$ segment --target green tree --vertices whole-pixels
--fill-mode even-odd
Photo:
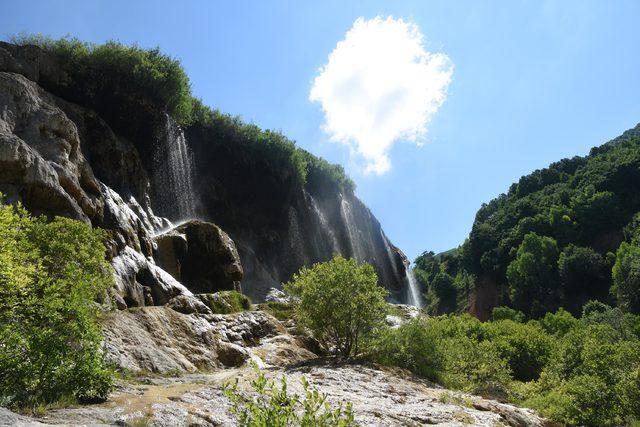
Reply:
[[[623,241],[616,254],[616,260],[612,271],[613,283],[613,287],[612,292],[617,296],[618,305],[622,310],[636,314],[640,313],[640,246],[633,245]]]
[[[457,296],[457,289],[455,285],[455,279],[449,274],[445,272],[440,272],[435,275],[429,286],[429,291],[427,295],[429,313],[434,315],[453,312],[456,310]]]
[[[524,314],[521,312],[505,306],[495,307],[492,313],[492,320],[496,321],[501,320],[511,320],[515,322],[522,323],[524,322],[525,318]]]
[[[558,261],[558,270],[564,297],[563,306],[574,315],[578,315],[583,305],[591,299],[606,299],[610,285],[609,273],[611,268],[603,256],[588,247],[581,247],[571,244],[563,249]]]
[[[293,280],[285,285],[285,290],[300,299],[296,309],[298,320],[312,331],[317,339],[326,347],[345,357],[358,353],[360,343],[364,335],[383,323],[386,312],[386,290],[378,285],[378,278],[372,266],[368,264],[358,265],[357,261],[337,256],[327,262],[314,264],[311,268],[304,268],[294,275]]]
[[[80,222],[63,218],[48,222],[43,218],[32,218],[22,207],[0,206],[0,322],[0,404],[20,406],[32,406],[53,402],[64,397],[72,397],[82,401],[92,401],[104,399],[111,387],[111,373],[104,367],[100,350],[101,338],[96,321],[98,309],[95,299],[102,296],[113,281],[109,264],[105,261],[105,251],[102,232]]]
[[[549,308],[555,306],[560,297],[557,272],[558,249],[556,241],[552,237],[540,236],[534,233],[528,233],[517,251],[516,259],[509,264],[507,272],[510,288],[510,296],[515,308],[532,317],[542,316]]]

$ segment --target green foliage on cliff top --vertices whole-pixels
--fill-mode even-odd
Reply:
[[[110,371],[104,366],[100,349],[101,337],[97,324],[98,308],[94,300],[112,286],[113,279],[110,267],[105,258],[102,232],[78,221],[62,218],[48,222],[43,218],[33,218],[21,207],[6,206],[0,203],[0,305],[0,396],[0,405],[33,407],[66,398],[74,398],[81,401],[93,401],[105,399],[112,385]]]
[[[353,190],[354,185],[340,166],[333,165],[297,147],[295,143],[280,132],[260,129],[257,125],[245,123],[239,118],[211,109],[192,95],[189,79],[179,60],[162,53],[159,48],[147,49],[134,45],[125,45],[113,40],[102,44],[87,43],[74,38],[54,39],[40,35],[22,35],[13,37],[12,42],[21,45],[35,45],[56,55],[69,79],[63,82],[40,82],[57,94],[96,110],[109,121],[115,122],[130,131],[158,112],[166,111],[183,126],[198,125],[213,128],[227,136],[231,142],[245,144],[255,150],[256,157],[269,162],[275,167],[287,166],[303,185],[306,181],[307,175],[312,174],[323,176],[344,189]]]

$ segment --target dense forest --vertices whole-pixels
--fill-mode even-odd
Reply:
[[[617,138],[591,150],[588,156],[565,159],[523,177],[509,188],[508,192],[481,206],[477,213],[469,238],[458,248],[439,255],[427,251],[415,260],[415,271],[426,293],[429,312],[438,314],[468,310],[485,321],[495,306],[508,306],[523,312],[528,318],[538,318],[561,307],[578,316],[586,302],[595,300],[619,307],[626,312],[640,313],[640,125]]]

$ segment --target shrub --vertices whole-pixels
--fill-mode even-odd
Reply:
[[[510,371],[505,360],[501,358],[497,347],[491,342],[481,340],[484,334],[482,324],[469,316],[441,316],[427,319],[417,318],[395,329],[386,328],[379,331],[368,347],[368,354],[375,362],[406,368],[417,374],[439,382],[447,387],[480,393],[492,394],[503,391],[510,380],[509,375]]]
[[[620,335],[608,325],[584,325],[573,329],[561,338],[539,380],[524,404],[539,410],[544,415],[558,421],[571,424],[596,426],[617,425],[635,415],[634,397],[638,392],[636,380],[636,371],[640,366],[640,343],[636,340],[629,341],[620,339]]]
[[[377,362],[385,365],[402,367],[424,377],[434,380],[438,379],[438,374],[442,369],[442,356],[439,350],[438,336],[428,326],[429,320],[417,318],[397,328],[382,328],[368,344],[367,353]]]
[[[503,320],[486,324],[487,334],[487,339],[493,343],[499,356],[506,361],[513,375],[514,380],[529,381],[533,379],[537,379],[548,360],[553,346],[553,340],[537,324],[532,322],[527,324],[517,323],[511,320]]]
[[[372,266],[368,264],[358,265],[357,261],[337,256],[327,262],[314,264],[311,268],[304,268],[294,275],[293,280],[285,285],[285,291],[299,298],[296,310],[296,315],[299,322],[310,329],[318,340],[326,347],[345,357],[358,353],[361,339],[377,326],[382,325],[386,311],[385,298],[388,292],[378,285],[377,276]]]
[[[546,313],[544,317],[540,320],[540,324],[547,333],[556,336],[563,336],[580,323],[571,313],[561,308],[554,313]]]
[[[0,404],[27,407],[33,407],[70,397],[83,401],[105,400],[112,384],[111,373],[104,366],[100,349],[101,338],[97,324],[98,308],[95,298],[103,295],[113,280],[110,267],[106,261],[102,232],[80,222],[61,217],[47,223],[44,218],[32,218],[22,207],[0,206],[0,322]]]
[[[213,313],[220,314],[228,314],[251,310],[251,301],[246,295],[234,290],[230,290],[228,291],[221,291],[211,294],[204,294],[202,297]]]
[[[279,320],[282,321],[289,320],[294,318],[294,308],[291,303],[274,301],[269,301],[264,304],[264,309]]]
[[[492,313],[492,318],[494,321],[501,320],[510,320],[521,323],[524,322],[525,318],[524,314],[521,312],[505,306],[495,307]]]
[[[254,395],[242,393],[238,389],[238,380],[232,383],[226,383],[224,387],[224,393],[232,401],[232,412],[238,417],[238,425],[248,427],[285,427],[297,425],[312,427],[347,427],[356,425],[350,402],[344,410],[341,405],[333,410],[328,403],[326,395],[321,393],[309,384],[305,377],[301,379],[304,392],[304,397],[289,393],[286,376],[282,376],[279,387],[272,381],[266,379],[264,373],[254,366],[257,377],[250,382]]]
[[[498,349],[491,341],[478,341],[464,336],[446,339],[441,342],[443,363],[443,368],[438,377],[439,381],[446,387],[491,396],[501,396],[505,394],[510,380],[510,370],[505,360],[501,358]]]

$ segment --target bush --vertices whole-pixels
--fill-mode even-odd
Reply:
[[[553,347],[553,340],[535,323],[523,324],[508,320],[487,323],[485,326],[487,331],[487,339],[493,343],[500,358],[506,361],[512,373],[514,379],[522,381],[529,381],[538,378],[542,370],[546,365]]]
[[[291,303],[274,301],[267,301],[263,306],[266,311],[281,321],[289,320],[294,318],[294,308]]]
[[[314,264],[311,268],[304,268],[294,275],[293,280],[285,285],[286,292],[299,298],[296,310],[296,316],[299,322],[310,329],[323,346],[345,357],[358,354],[359,346],[364,335],[383,323],[386,312],[385,298],[388,292],[378,285],[378,278],[372,266],[368,264],[359,265],[355,259],[346,259],[338,256],[327,262]]]
[[[304,391],[304,397],[288,393],[286,376],[282,376],[279,387],[272,381],[267,380],[263,372],[254,366],[257,377],[251,381],[252,392],[258,396],[243,393],[238,390],[238,380],[224,385],[224,393],[232,401],[232,412],[238,417],[238,425],[248,427],[285,427],[297,425],[312,427],[347,427],[356,425],[350,403],[343,411],[342,405],[335,409],[331,408],[327,401],[327,396],[311,386],[303,376],[302,383]]]
[[[626,326],[625,334],[615,325],[610,325],[614,309],[609,308],[604,312],[592,310],[586,319],[576,319],[568,312],[561,309],[554,313],[548,313],[542,320],[520,323],[507,319],[482,323],[468,315],[418,318],[395,329],[379,329],[367,348],[369,357],[379,363],[406,368],[417,374],[438,382],[446,387],[505,399],[536,409],[553,421],[578,425],[599,426],[628,424],[640,415],[640,342],[635,334],[628,333],[640,317],[629,314],[624,316],[618,311],[618,316]],[[604,316],[602,323],[595,323],[592,316]],[[513,311],[501,310],[511,316]]]
[[[234,290],[230,290],[228,291],[221,291],[211,294],[204,294],[203,297],[204,301],[215,314],[228,314],[251,310],[251,301],[246,295]]]
[[[492,320],[496,321],[499,320],[511,320],[520,323],[524,322],[525,318],[524,314],[522,312],[515,310],[511,308],[502,306],[503,307],[494,307],[492,314]]]
[[[32,407],[71,397],[81,401],[105,400],[112,386],[111,373],[104,366],[100,349],[101,338],[96,321],[99,311],[95,298],[102,296],[112,284],[112,273],[105,259],[105,248],[102,242],[104,233],[80,222],[61,217],[47,223],[44,218],[32,218],[22,207],[0,206],[0,322],[0,405]]]
[[[438,374],[442,369],[443,362],[439,347],[438,336],[429,328],[427,319],[417,318],[397,328],[382,328],[368,344],[367,352],[373,360],[384,365],[402,367],[424,377],[434,380],[438,379]]]
[[[546,313],[544,317],[540,320],[540,324],[547,333],[556,336],[563,336],[575,327],[579,325],[579,322],[571,313],[561,308],[555,313]]]
[[[443,316],[426,319],[417,318],[395,329],[386,328],[379,331],[371,342],[367,350],[370,358],[381,364],[397,366],[408,369],[417,374],[439,382],[445,387],[486,394],[502,394],[510,380],[510,372],[506,362],[500,355],[497,347],[491,342],[482,340],[484,333],[482,323],[469,316]]]
[[[637,415],[634,399],[638,391],[635,374],[640,366],[640,343],[636,340],[622,340],[617,332],[608,325],[582,325],[573,329],[559,340],[548,363],[524,404],[539,410],[542,414],[554,420],[570,424],[595,426],[618,425]]]

